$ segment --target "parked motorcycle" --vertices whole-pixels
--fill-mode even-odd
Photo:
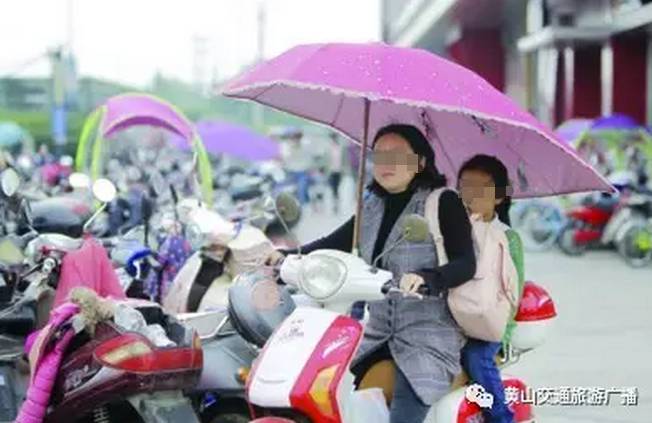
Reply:
[[[305,256],[289,256],[282,265],[280,275],[283,281],[307,297],[303,303],[313,306],[298,306],[271,335],[249,374],[247,385],[247,397],[252,407],[254,421],[267,422],[326,422],[387,422],[389,413],[382,390],[378,389],[355,390],[349,367],[363,335],[363,328],[359,322],[346,316],[352,303],[360,300],[369,301],[380,300],[386,295],[403,295],[386,289],[393,276],[390,272],[372,267],[356,256],[338,251],[320,250]],[[511,345],[502,361],[503,367],[517,361],[524,352],[534,349],[544,341],[556,313],[553,302],[544,290],[528,282],[517,318],[517,324]],[[431,411],[438,423],[465,421],[483,421],[480,406],[466,401],[464,386],[456,389],[436,403]],[[230,314],[242,333],[248,333],[250,337],[259,337],[262,317],[254,317],[259,306],[237,308],[237,302],[230,299]],[[405,225],[404,240],[425,239],[427,224],[420,216],[414,216],[411,225]],[[518,401],[511,405],[517,422],[533,421],[533,411],[531,405]],[[521,394],[527,389],[519,378],[504,377],[504,386]],[[284,297],[276,296],[276,303],[287,301]]]
[[[246,219],[235,223],[222,217],[216,212],[202,207],[193,200],[188,199],[179,204],[181,220],[188,222],[186,234],[195,252],[186,262],[177,275],[169,292],[162,302],[165,309],[173,313],[183,313],[226,308],[227,291],[234,276],[256,268],[262,264],[274,248],[271,242],[260,229],[248,224]],[[281,194],[274,200],[268,199],[261,214],[279,214],[284,222],[295,222],[299,217],[297,201],[289,195]],[[258,219],[260,215],[249,215],[248,220]]]
[[[634,194],[628,199],[626,209],[622,212],[626,219],[622,226],[617,241],[617,249],[619,253],[631,267],[642,267],[648,265],[652,260],[652,194],[648,192]]]
[[[170,294],[180,296],[164,301],[164,306],[173,307],[173,310],[198,308],[201,312],[176,314],[186,326],[193,327],[201,336],[205,361],[200,381],[189,394],[194,400],[203,422],[247,422],[249,418],[249,409],[245,399],[245,383],[247,374],[266,339],[289,312],[283,307],[293,307],[293,301],[284,302],[278,310],[246,311],[242,313],[260,318],[262,312],[265,321],[257,326],[259,337],[245,338],[237,329],[226,307],[232,294],[228,290],[231,285],[231,274],[238,274],[237,279],[249,281],[248,289],[238,290],[243,297],[234,299],[236,306],[250,304],[251,289],[266,276],[262,263],[271,250],[271,244],[257,228],[242,226],[236,236],[233,231],[237,226],[209,210],[189,207],[192,211],[187,213],[190,231],[196,234],[195,239],[206,248],[190,258],[173,284]],[[273,209],[284,219],[293,220],[296,216],[296,200],[279,196],[275,202],[270,202],[269,209]],[[215,242],[229,247],[228,257],[218,257],[219,251],[215,246]],[[183,215],[188,202],[181,202],[180,208]]]
[[[76,421],[129,421],[162,422],[183,420],[190,422],[198,420],[189,400],[183,396],[183,390],[193,387],[199,379],[202,366],[201,344],[195,331],[182,325],[172,317],[165,314],[156,303],[123,303],[132,308],[141,321],[128,319],[132,324],[128,327],[111,320],[99,321],[92,332],[84,330],[85,324],[72,322],[74,332],[58,368],[44,422],[51,422]],[[31,297],[28,292],[37,292],[40,288],[58,285],[70,289],[78,275],[73,271],[64,276],[64,269],[90,269],[94,272],[112,271],[106,253],[93,239],[77,240],[58,234],[41,234],[30,242],[25,251],[31,260],[41,263],[39,277],[33,280],[22,299],[11,307],[14,308]],[[107,180],[98,180],[93,187],[96,197],[105,206],[115,195],[115,188]],[[155,337],[143,329],[151,325],[160,325]],[[71,253],[85,249],[94,257]],[[97,244],[95,248],[87,248],[88,242]],[[37,376],[32,383],[40,383]],[[104,276],[95,274],[90,279]],[[102,207],[94,215],[101,213]],[[69,260],[81,260],[75,263]]]
[[[622,227],[631,215],[628,206],[629,199],[636,188],[633,176],[626,172],[625,173],[615,174],[610,177],[612,184],[618,189],[618,193],[600,193],[586,197],[582,205],[570,209],[567,214],[567,222],[560,232],[558,239],[558,245],[563,252],[572,256],[578,256],[584,253],[590,246],[610,246],[617,244],[622,232]]]

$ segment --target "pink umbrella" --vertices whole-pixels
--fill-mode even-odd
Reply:
[[[472,155],[483,153],[497,156],[504,162],[513,178],[514,197],[532,197],[595,190],[612,190],[610,184],[557,138],[554,133],[475,73],[463,67],[423,50],[396,47],[378,43],[374,44],[322,44],[298,46],[269,61],[265,62],[231,82],[224,90],[225,96],[248,99],[336,128],[366,147],[370,138],[380,127],[393,123],[413,124],[421,129],[433,144],[440,170],[454,181],[460,165]],[[363,174],[366,151],[364,147],[361,168]]]
[[[223,154],[249,161],[262,161],[275,159],[280,156],[280,148],[279,143],[244,126],[224,122],[212,121],[201,121],[196,123],[196,130],[203,141],[206,149],[209,153],[216,154]],[[176,136],[171,139],[171,144],[178,148],[184,149],[188,148],[186,143],[180,137]]]

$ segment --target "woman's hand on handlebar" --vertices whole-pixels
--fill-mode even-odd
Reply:
[[[420,294],[420,288],[425,285],[425,280],[420,276],[416,274],[412,273],[407,273],[402,276],[399,285],[400,289],[404,294],[409,295]]]
[[[275,250],[270,253],[270,254],[267,259],[266,258],[265,264],[269,266],[276,266],[280,265],[285,258],[285,255],[279,251]]]

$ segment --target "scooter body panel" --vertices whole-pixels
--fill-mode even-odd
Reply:
[[[239,379],[238,374],[239,369],[250,369],[253,362],[257,355],[256,350],[247,343],[238,333],[223,337],[217,337],[210,341],[203,342],[202,346],[204,357],[204,366],[202,370],[200,381],[196,388],[197,391],[208,391],[219,394],[235,394],[239,396],[244,396],[245,384]]]
[[[268,341],[254,368],[248,390],[248,400],[257,406],[275,408],[291,408],[291,394],[301,374],[318,344],[338,316],[338,314],[326,310],[299,307],[295,310],[283,323]]]
[[[166,312],[174,314],[187,312],[187,303],[189,295],[196,278],[200,271],[202,264],[202,258],[200,253],[196,252],[188,259],[175,278],[168,293],[162,302],[163,307]]]

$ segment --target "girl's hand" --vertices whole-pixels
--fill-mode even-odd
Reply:
[[[402,276],[401,280],[399,285],[401,290],[406,294],[418,294],[418,288],[425,284],[424,280],[420,275],[409,273]]]

